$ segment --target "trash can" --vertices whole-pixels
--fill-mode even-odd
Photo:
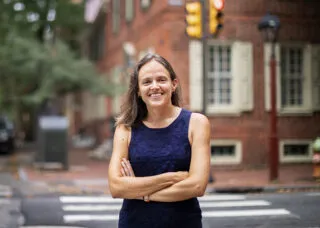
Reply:
[[[42,168],[53,168],[57,167],[57,168],[61,167],[66,170],[69,168],[68,161],[68,121],[66,117],[56,116],[43,116],[39,118],[38,133],[38,148],[36,160]]]

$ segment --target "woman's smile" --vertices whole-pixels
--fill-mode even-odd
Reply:
[[[176,81],[171,80],[169,72],[164,68],[164,66],[156,61],[151,61],[142,67],[139,74],[139,95],[146,105],[152,107],[167,105],[171,103],[171,98],[173,90],[175,89],[177,85]]]

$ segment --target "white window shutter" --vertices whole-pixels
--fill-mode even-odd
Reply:
[[[203,80],[202,75],[203,77],[203,65],[202,58],[203,60],[202,49],[202,45],[200,41],[196,40],[190,40],[189,43],[189,89],[190,109],[193,111],[201,111],[202,109],[203,93],[203,86],[202,82]]]
[[[268,111],[272,110],[271,109],[271,96],[270,98],[271,93],[270,68],[271,47],[271,43],[265,43],[264,48],[264,79],[265,99],[265,109]],[[277,109],[278,110],[280,110],[281,106],[281,77],[280,56],[280,45],[276,44],[275,48],[276,66],[276,82],[277,90],[276,88],[277,96],[276,103]]]
[[[313,110],[316,111],[320,111],[320,45],[313,45],[311,51],[312,55],[311,56],[312,65],[311,69],[312,69],[311,73],[312,77],[312,90]]]
[[[253,47],[251,43],[247,42],[235,42],[232,47],[232,77],[235,83],[233,96],[234,104],[238,107],[239,111],[249,111],[253,110]]]
[[[304,47],[303,54],[303,101],[303,109],[306,111],[311,112],[312,108],[312,45],[307,45]]]

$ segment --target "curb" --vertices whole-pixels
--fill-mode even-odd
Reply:
[[[316,191],[320,191],[320,185],[306,185],[304,186],[272,186],[264,187],[264,192],[267,193],[282,193],[299,192],[307,192]]]

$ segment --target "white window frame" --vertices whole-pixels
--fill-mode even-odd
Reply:
[[[234,146],[235,148],[235,156],[222,156],[224,157],[212,156],[211,154],[211,164],[214,165],[233,165],[240,164],[242,161],[242,143],[240,140],[224,139],[221,139],[217,140],[212,140],[210,141],[211,147],[214,146]]]
[[[285,62],[281,61],[281,66],[285,64],[286,71],[284,74],[282,67],[281,67],[281,95],[280,93],[281,99],[281,106],[287,108],[299,109],[304,104],[305,98],[304,100],[305,95],[304,92],[305,88],[305,84],[304,81],[306,76],[305,73],[304,64],[306,55],[304,53],[304,48],[300,46],[289,46],[285,45],[280,47],[281,54],[280,56],[281,60],[283,60],[284,56],[286,57],[287,58]],[[301,104],[294,104],[296,105],[289,104],[291,99],[294,99],[296,94],[290,94],[289,91],[291,87],[290,86],[290,80],[294,80],[292,79],[299,80],[299,88],[300,88],[302,92],[300,96],[301,102]],[[300,67],[301,73],[296,72],[295,71],[293,75],[290,71],[291,65],[289,59],[295,56],[291,56],[289,50],[290,50],[293,49],[296,51],[299,50],[301,57]],[[288,104],[283,104],[283,99],[284,99],[283,95],[288,96],[284,102]],[[283,80],[287,81],[285,82],[287,83],[282,84]],[[285,50],[285,55],[284,54],[283,56],[282,48],[284,52]],[[297,64],[292,67],[297,68]],[[284,89],[286,93],[283,91],[284,85],[286,88]],[[297,59],[293,60],[297,62]]]
[[[279,115],[287,116],[288,115],[308,115],[312,114],[312,86],[311,65],[311,45],[303,43],[284,43],[282,44],[276,44],[275,50],[276,60],[276,86],[277,84],[276,92],[277,90],[276,104],[277,110]],[[282,46],[285,47],[301,47],[303,55],[303,74],[303,89],[302,94],[303,98],[301,106],[282,106],[282,102],[281,81],[281,55],[280,51]],[[271,108],[270,88],[270,65],[271,43],[265,43],[264,48],[264,52],[265,72],[264,70],[265,78],[265,107],[268,112]]]
[[[209,40],[207,45],[224,46],[231,46],[231,84],[231,104],[208,104],[206,108],[208,115],[239,116],[242,112],[253,111],[253,82],[252,84],[253,76],[253,46],[251,42],[233,41],[223,41]],[[201,111],[203,102],[203,73],[202,66],[203,52],[201,42],[192,40],[189,43],[189,58],[190,100],[190,109],[193,111]],[[206,52],[207,58],[208,60],[209,48]]]
[[[231,86],[230,84],[231,92],[231,103],[229,104],[207,104],[207,113],[210,114],[214,115],[224,114],[239,115],[241,111],[237,109],[236,102],[237,99],[236,96],[237,87],[236,82],[234,79],[234,75],[232,73],[232,67],[233,49],[232,42],[224,42],[208,41],[208,47],[213,46],[229,46],[231,51],[230,63],[231,65]],[[209,58],[209,47],[206,53],[206,59],[208,60]],[[209,63],[207,63],[207,72],[209,72]]]
[[[236,89],[234,79],[232,72],[232,44],[228,43],[220,44],[214,43],[216,44],[209,44],[208,47],[208,51],[206,52],[207,56],[208,63],[207,64],[207,69],[208,85],[209,83],[209,79],[212,78],[214,79],[227,78],[230,80],[230,88],[231,92],[230,97],[230,103],[228,104],[210,104],[209,102],[207,106],[208,112],[218,111],[219,110],[223,110],[226,112],[228,112],[231,106],[231,109],[234,105],[235,101],[235,91]],[[226,47],[230,48],[230,61],[229,66],[230,64],[230,69],[229,76],[216,76],[222,72],[211,72],[209,71],[209,67],[211,63],[209,63],[209,51],[212,46],[221,47],[225,48]],[[207,91],[207,96],[209,96],[209,91]]]
[[[312,158],[313,151],[312,150],[312,140],[306,139],[299,140],[293,139],[289,139],[285,140],[280,140],[279,143],[279,152],[280,162],[283,163],[292,163],[307,162],[311,162]],[[284,153],[284,146],[287,145],[309,145],[309,151],[307,156],[285,156]]]

